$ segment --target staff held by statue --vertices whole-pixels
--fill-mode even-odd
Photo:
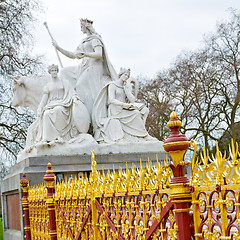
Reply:
[[[44,24],[50,36],[52,41],[54,41],[54,40],[50,31],[48,27],[47,22],[44,22]],[[61,67],[62,69],[63,67],[63,66],[58,52],[56,48],[57,47],[54,47],[59,61],[59,63]]]

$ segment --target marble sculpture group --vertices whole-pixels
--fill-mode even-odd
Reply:
[[[41,145],[53,143],[73,142],[81,136],[87,136],[94,139],[98,144],[106,143],[127,142],[150,141],[155,140],[148,133],[145,127],[146,119],[148,115],[148,109],[144,104],[137,101],[138,87],[138,81],[130,76],[130,69],[120,69],[119,75],[117,74],[109,59],[105,46],[101,37],[93,27],[93,21],[86,19],[81,19],[81,30],[86,36],[74,52],[66,50],[59,46],[54,39],[52,43],[55,48],[64,55],[69,58],[78,59],[80,63],[76,66],[62,68],[60,72],[57,65],[52,65],[48,67],[48,71],[49,75],[43,76],[14,77],[14,83],[13,88],[14,94],[12,104],[16,106],[30,107],[36,113],[37,117],[35,121],[29,128],[27,136],[26,148],[36,145]]]

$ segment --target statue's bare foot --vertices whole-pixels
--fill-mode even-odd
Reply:
[[[58,143],[65,143],[64,139],[60,137],[59,137],[53,142]]]
[[[41,141],[36,143],[35,146],[37,147],[41,147],[45,146],[49,144],[49,141],[48,141],[44,139],[42,140]]]
[[[33,148],[36,146],[32,145],[30,146],[25,149],[26,153],[30,153],[33,149]]]

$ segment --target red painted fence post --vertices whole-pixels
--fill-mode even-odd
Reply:
[[[49,216],[50,234],[50,239],[53,240],[57,240],[56,220],[55,211],[55,205],[54,198],[53,194],[54,190],[55,174],[53,172],[51,168],[51,163],[48,163],[48,169],[46,172],[46,173],[43,178],[47,185],[47,190],[48,192],[46,196],[46,202]]]
[[[171,156],[172,160],[170,166],[172,170],[174,176],[171,181],[169,186],[171,191],[170,196],[171,200],[174,205],[174,209],[176,224],[178,226],[177,231],[177,240],[191,240],[191,219],[189,213],[192,199],[189,185],[189,181],[185,174],[184,170],[186,165],[190,165],[192,163],[184,161],[184,155],[189,147],[190,143],[187,139],[185,135],[179,133],[179,129],[181,126],[181,122],[177,118],[176,112],[172,112],[170,119],[167,125],[171,129],[171,134],[164,142],[163,146],[165,151]]]
[[[26,174],[24,173],[23,172],[23,177],[20,181],[20,183],[22,190],[22,195],[23,195],[21,199],[24,212],[24,219],[25,226],[24,228],[26,236],[25,234],[25,236],[26,240],[31,240],[31,232],[30,225],[29,210],[28,193],[29,180],[26,178]]]

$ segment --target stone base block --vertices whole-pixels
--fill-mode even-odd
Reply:
[[[3,239],[6,240],[4,239],[9,240],[20,240],[24,239],[24,237],[21,231],[14,230],[10,229],[9,229],[5,231],[4,231],[3,235]]]

